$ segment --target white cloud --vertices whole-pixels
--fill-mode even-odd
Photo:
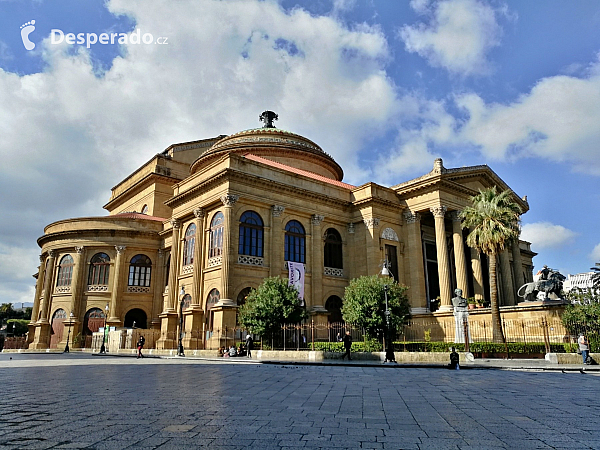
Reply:
[[[600,243],[595,246],[590,255],[593,261],[596,262],[600,262]]]
[[[586,78],[579,78],[562,75],[545,78],[539,81],[528,94],[524,94],[511,104],[487,103],[476,94],[465,94],[456,98],[457,105],[469,114],[460,133],[461,138],[478,146],[484,155],[495,160],[512,159],[534,156],[555,161],[566,162],[572,165],[575,170],[600,176],[600,158],[598,158],[598,144],[600,137],[600,63],[593,63]]]
[[[478,75],[488,73],[491,67],[486,55],[492,48],[499,45],[502,31],[495,17],[500,14],[506,14],[506,7],[495,9],[490,5],[478,0],[446,0],[435,2],[431,4],[425,0],[413,0],[410,5],[417,13],[426,15],[427,24],[422,22],[414,25],[405,25],[400,31],[400,38],[404,41],[406,50],[412,53],[416,53],[427,60],[431,66],[443,68],[454,74],[467,75]]]
[[[534,223],[523,225],[521,233],[521,239],[530,242],[535,249],[555,248],[563,246],[573,241],[573,240],[577,234],[574,232],[560,225],[556,225],[549,222],[538,222]]]

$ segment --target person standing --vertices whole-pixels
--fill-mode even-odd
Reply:
[[[459,355],[456,351],[454,347],[451,348],[450,359],[450,369],[455,370],[459,370]]]
[[[137,343],[137,347],[138,353],[137,358],[143,358],[142,350],[145,343],[145,339],[144,336],[140,335],[140,336]]]
[[[253,348],[253,339],[251,335],[249,334],[247,334],[246,339],[246,343],[247,357],[250,358],[251,358],[251,351]]]
[[[581,352],[583,360],[583,364],[589,364],[588,357],[589,359],[589,343],[584,333],[581,333],[578,340],[579,348]]]
[[[351,350],[352,343],[352,339],[350,333],[350,331],[346,331],[346,333],[342,340],[346,351],[342,358],[344,360],[346,356],[348,356],[348,360],[352,360],[350,352]]]

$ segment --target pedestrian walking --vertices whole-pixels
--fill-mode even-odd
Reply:
[[[459,362],[459,355],[456,351],[454,347],[451,348],[450,359],[450,369],[454,370],[458,370],[460,369]]]
[[[578,339],[579,349],[582,355],[583,363],[583,364],[587,365],[590,364],[589,357],[589,343],[584,333],[582,332],[579,337]]]
[[[251,358],[251,351],[253,348],[253,339],[251,335],[249,334],[247,334],[246,339],[246,343],[247,357],[250,358]]]
[[[144,357],[142,353],[143,348],[145,343],[145,339],[144,336],[140,335],[140,336],[137,343],[137,348],[138,352],[137,357],[138,359]]]
[[[347,356],[348,356],[348,360],[352,360],[350,351],[351,349],[352,343],[352,339],[350,333],[350,331],[346,331],[346,333],[342,340],[346,351],[342,358],[343,360]]]

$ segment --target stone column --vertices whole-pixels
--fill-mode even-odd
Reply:
[[[283,269],[283,261],[284,257],[283,246],[283,238],[282,215],[285,209],[285,207],[278,205],[272,205],[272,221],[270,233],[271,248],[270,261],[270,277],[280,276]]]
[[[473,275],[474,296],[477,303],[483,303],[485,299],[484,290],[484,284],[480,253],[479,253],[477,249],[470,247],[471,259],[471,264]]]
[[[350,222],[347,226],[347,245],[343,246],[343,251],[344,277],[348,279],[354,278],[357,272],[356,267],[356,261],[350,261],[350,255],[351,249],[356,249],[357,241],[355,232],[356,228],[354,223]]]
[[[114,246],[117,253],[116,257],[115,266],[114,277],[111,295],[110,309],[109,313],[110,315],[107,321],[107,325],[117,326],[121,323],[118,313],[118,301],[122,288],[122,283],[124,259],[124,253],[126,249],[126,246]]]
[[[523,267],[521,254],[518,239],[512,240],[511,248],[513,259],[514,274],[515,278],[516,290],[525,284],[523,273]],[[518,297],[514,298],[518,301]]]
[[[375,275],[379,273],[379,269],[380,251],[378,239],[377,228],[379,227],[380,219],[378,218],[367,218],[363,220],[365,225],[366,247],[367,271],[367,275]]]
[[[83,246],[77,246],[74,260],[74,267],[72,276],[71,291],[71,303],[70,308],[73,313],[75,321],[78,321],[80,307],[81,297],[84,287],[84,278],[86,262],[85,255],[85,250]]]
[[[171,251],[169,276],[168,307],[166,312],[173,312],[177,311],[178,287],[179,259],[179,246],[181,222],[175,219],[171,219],[172,230]]]
[[[40,303],[44,285],[45,278],[46,259],[40,254],[40,264],[36,284],[36,288],[30,323],[35,323],[40,310]],[[30,331],[30,337],[34,336]]]
[[[233,248],[234,241],[232,238],[234,231],[232,228],[234,226],[233,213],[233,207],[240,197],[232,194],[226,194],[221,197],[225,212],[224,217],[223,250],[221,272],[222,285],[221,296],[221,300],[231,300],[232,295],[230,271],[233,264],[232,260],[235,256],[235,252]]]
[[[511,306],[516,304],[515,297],[514,287],[513,285],[510,264],[508,249],[506,246],[505,248],[500,254],[500,269],[501,273],[504,297],[504,301],[503,304],[507,306]]]
[[[48,253],[49,256],[46,270],[47,274],[44,281],[44,288],[43,299],[41,307],[41,318],[39,323],[48,323],[48,317],[51,297],[52,295],[52,288],[54,276],[55,268],[55,262],[56,254],[54,250],[49,250]]]
[[[452,221],[454,250],[456,274],[457,288],[461,289],[464,297],[469,297],[467,268],[465,256],[465,250],[464,246],[460,215],[460,211],[451,211],[450,216]]]
[[[153,276],[154,280],[153,283],[153,299],[152,310],[151,325],[153,329],[160,329],[160,325],[161,321],[159,316],[162,311],[164,298],[163,297],[164,289],[163,285],[165,261],[164,260],[165,251],[162,249],[158,249],[157,255],[158,257],[155,272]]]
[[[204,222],[205,212],[201,207],[193,210],[195,217],[196,233],[194,249],[194,259],[192,299],[192,305],[201,305],[201,300],[203,297],[203,281],[204,259],[203,255],[205,230],[204,229]]]
[[[410,265],[410,283],[409,290],[411,310],[411,314],[422,314],[427,312],[427,304],[424,267],[423,248],[421,236],[420,217],[420,213],[407,211],[403,215],[408,227],[408,250]]]
[[[322,291],[324,264],[323,250],[324,252],[321,225],[325,216],[314,214],[311,218],[312,255],[310,268],[311,274],[311,306],[314,308],[318,306],[323,306],[323,296]]]
[[[452,295],[452,291],[449,273],[449,269],[448,249],[447,245],[444,218],[447,209],[444,205],[430,208],[430,210],[434,216],[435,224],[436,242],[438,269],[441,303],[440,312],[449,311],[453,309],[451,302]]]

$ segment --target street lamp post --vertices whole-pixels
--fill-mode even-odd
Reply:
[[[73,320],[74,316],[73,312],[71,310],[69,317],[70,318],[69,323],[69,327],[67,340],[66,345],[64,351],[64,353],[69,353],[69,346],[70,334]]]
[[[106,352],[105,342],[106,338],[106,330],[108,311],[109,313],[109,307],[108,302],[105,307],[105,311],[103,336],[102,343],[100,351],[101,354],[105,354]]]
[[[180,301],[179,316],[179,326],[178,343],[178,347],[177,356],[185,356],[184,351],[182,340],[183,330],[183,310],[185,293],[185,289],[186,288],[182,287],[180,293],[180,297],[181,297]]]
[[[389,323],[391,312],[388,307],[388,295],[389,285],[386,283],[384,286],[385,308],[384,314],[386,318],[386,326],[384,334],[385,346],[385,362],[395,362],[395,358],[393,349],[393,345],[390,341],[390,323]],[[391,272],[389,269],[391,264],[385,259],[383,265],[381,275],[394,278]]]

